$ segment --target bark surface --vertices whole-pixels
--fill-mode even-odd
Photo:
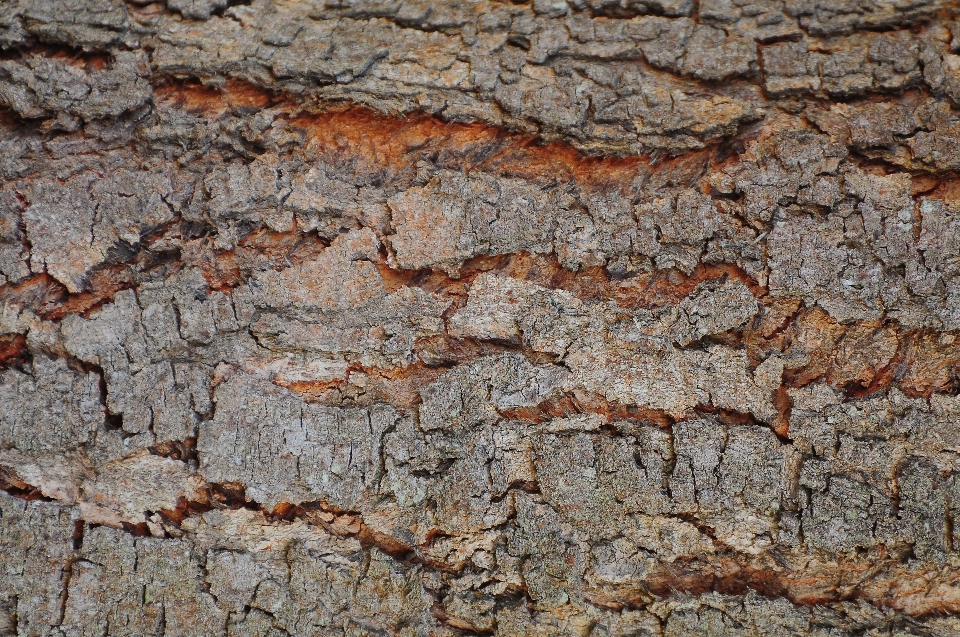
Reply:
[[[960,635],[960,114],[960,25],[946,0],[536,0],[532,2],[388,0],[0,0],[0,636],[588,635],[593,636]]]

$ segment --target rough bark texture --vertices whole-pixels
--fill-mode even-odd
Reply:
[[[942,635],[960,635],[960,184],[960,29],[953,4],[940,0],[536,0],[532,2],[388,0],[0,0],[0,634],[21,636],[542,635]]]

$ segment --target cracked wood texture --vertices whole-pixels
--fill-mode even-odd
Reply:
[[[960,26],[955,3],[942,0],[264,0],[0,0],[0,634],[23,636],[637,636],[956,636],[960,631]]]

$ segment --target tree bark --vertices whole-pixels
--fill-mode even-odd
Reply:
[[[952,1],[700,0],[535,0],[531,2],[390,0],[5,0],[0,12],[0,634],[29,636],[534,635],[960,635],[960,397],[960,61]]]

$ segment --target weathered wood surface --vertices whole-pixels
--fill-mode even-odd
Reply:
[[[532,635],[960,635],[960,381],[960,35],[952,3],[930,0],[616,0],[454,1],[0,0],[0,634],[29,636]]]

